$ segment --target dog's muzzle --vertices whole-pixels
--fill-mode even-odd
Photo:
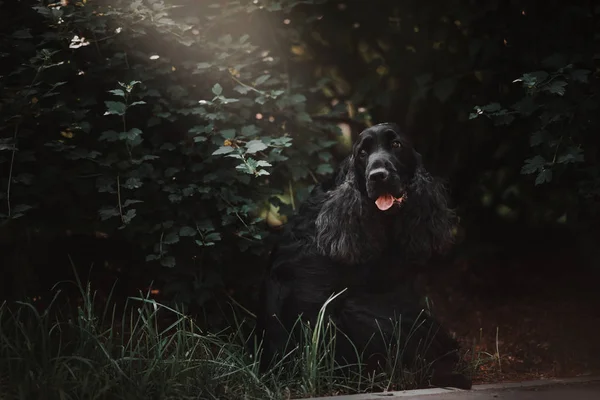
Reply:
[[[399,185],[399,179],[396,175],[391,173],[388,169],[381,167],[372,169],[367,175],[368,183],[368,190],[370,198],[375,198],[375,203],[378,209],[382,211],[386,211],[395,205],[401,204],[406,198],[404,191],[400,190]]]

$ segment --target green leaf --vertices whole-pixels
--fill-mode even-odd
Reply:
[[[212,91],[216,96],[220,96],[222,93],[223,89],[219,83],[217,83],[213,86]]]
[[[570,146],[567,150],[565,154],[563,154],[559,157],[558,158],[557,162],[565,164],[566,163],[573,163],[582,162],[584,161],[584,157],[582,149],[579,148],[574,146]]]
[[[141,134],[142,136],[142,131],[137,128],[133,128],[126,132],[123,132],[119,135],[121,139],[124,139],[130,141],[135,141]]]
[[[104,208],[99,210],[99,215],[102,221],[109,219],[113,217],[118,216],[120,215],[118,210],[114,207],[110,207],[112,208]]]
[[[118,96],[123,97],[125,96],[125,92],[123,90],[119,89],[115,89],[107,91],[112,94]]]
[[[107,108],[107,111],[103,114],[106,115],[124,115],[126,111],[126,107],[125,103],[121,102],[111,101],[105,101],[105,104]]]
[[[252,136],[258,134],[260,131],[258,127],[256,125],[252,124],[253,125],[247,125],[242,127],[241,131],[241,135],[246,137],[248,136]]]
[[[522,174],[531,174],[542,170],[546,164],[546,160],[541,156],[537,155],[529,159],[525,160],[525,163],[522,168],[521,171]]]
[[[481,108],[482,111],[488,113],[494,113],[499,111],[503,108],[502,107],[499,103],[491,103],[487,105],[482,107]]]
[[[220,135],[225,139],[232,139],[234,138],[236,134],[236,130],[234,129],[226,129],[221,131],[220,130]]]
[[[309,123],[312,122],[312,119],[310,115],[306,112],[298,112],[296,115],[296,120],[299,122]]]
[[[268,162],[264,160],[259,160],[256,162],[256,166],[259,167],[271,167],[272,165]]]
[[[234,103],[239,101],[239,99],[231,98],[227,98],[220,96],[219,95],[219,99],[222,104],[229,104]]]
[[[176,150],[176,146],[174,144],[170,143],[166,142],[168,143],[165,143],[160,146],[160,150],[163,151],[171,151]]]
[[[160,261],[160,263],[162,266],[171,268],[175,267],[176,263],[175,258],[172,256],[165,256],[167,257],[163,257]]]
[[[527,96],[522,99],[514,104],[512,108],[519,113],[524,116],[529,116],[535,112],[538,107],[535,103],[533,97]]]
[[[222,146],[220,147],[211,154],[213,155],[217,155],[228,154],[234,151],[235,150],[233,147],[229,146]]]
[[[206,235],[205,234],[204,240],[207,241],[219,241],[221,240],[221,236],[220,233],[216,232],[213,232]]]
[[[235,91],[241,94],[246,94],[252,89],[250,88],[242,85],[238,85],[234,87],[234,89]]]
[[[81,121],[77,127],[78,128],[82,130],[82,131],[86,133],[90,133],[91,129],[91,126],[89,122],[85,121]]]
[[[495,126],[509,125],[515,120],[515,116],[510,114],[504,113],[498,113],[493,117],[493,121]]]
[[[136,215],[136,210],[134,209],[130,209],[123,215],[122,220],[124,224],[128,224]]]
[[[255,85],[258,86],[266,82],[271,76],[272,75],[267,74],[265,75],[263,75],[257,78],[255,82]]]
[[[162,223],[162,228],[166,229],[170,229],[174,224],[174,221],[172,220],[167,220]]]
[[[536,72],[527,73],[512,82],[521,82],[527,87],[532,88],[542,82],[546,80],[549,75],[546,71],[534,71]]]
[[[533,132],[530,137],[530,146],[533,147],[538,146],[546,142],[547,140],[547,132],[542,130],[534,132]]]
[[[550,92],[550,93],[557,94],[561,96],[565,94],[565,87],[567,84],[567,82],[559,80],[554,80],[547,86],[544,89]]]
[[[143,203],[143,201],[141,200],[137,200],[129,199],[124,202],[123,207],[125,208],[133,204],[139,203]]]
[[[16,213],[22,214],[29,210],[33,208],[32,206],[25,204],[18,204],[13,207],[11,211],[14,214],[18,214]]]
[[[180,229],[179,234],[179,236],[184,237],[192,237],[196,235],[197,233],[195,229],[189,226],[184,226]]]
[[[320,175],[326,175],[332,173],[333,173],[333,169],[331,165],[327,164],[320,164],[317,168],[315,172]]]
[[[122,186],[128,189],[135,189],[140,188],[143,184],[141,180],[135,177],[131,177],[126,180],[126,182]]]
[[[170,178],[174,176],[175,174],[179,172],[179,168],[171,167],[170,167],[166,169],[164,173],[165,177]]]
[[[272,138],[271,144],[274,146],[280,146],[289,147],[291,146],[292,138],[287,136],[282,137],[273,139]]]
[[[267,148],[268,146],[265,144],[260,140],[250,140],[246,145],[246,153],[250,154],[254,154]]]
[[[163,243],[168,244],[174,244],[178,242],[179,242],[179,236],[178,234],[174,232],[171,232],[169,233],[163,237]]]
[[[290,104],[294,105],[306,102],[306,97],[302,94],[293,94],[293,95],[289,97]]]
[[[169,201],[172,203],[177,204],[181,202],[182,198],[182,196],[178,194],[170,194],[168,197]]]
[[[535,184],[536,186],[544,183],[548,183],[552,181],[553,174],[551,169],[543,169],[537,176],[535,180]]]
[[[197,229],[203,232],[207,232],[212,231],[215,229],[213,224],[211,220],[209,219],[205,219],[200,221],[196,224]]]
[[[21,183],[28,186],[32,184],[33,182],[33,178],[34,178],[33,174],[27,173],[28,172],[24,172],[14,177],[13,180],[16,183]]]
[[[255,171],[252,167],[245,163],[241,163],[243,164],[240,164],[235,167],[237,171],[243,172],[247,174],[253,175],[255,172]]]

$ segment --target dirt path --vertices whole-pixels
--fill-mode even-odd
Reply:
[[[425,277],[425,291],[433,302],[435,313],[457,337],[462,344],[466,359],[481,362],[474,374],[474,383],[504,382],[557,377],[571,377],[600,371],[600,288],[597,280],[591,279],[589,274],[577,273],[575,268],[565,260],[554,258],[543,260],[535,258],[505,263],[459,262],[449,268],[439,269]]]

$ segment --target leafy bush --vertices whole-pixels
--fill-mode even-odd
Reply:
[[[367,10],[361,2],[313,0],[203,1],[182,0],[177,3],[153,0],[101,2],[31,1],[0,2],[1,55],[0,72],[0,165],[4,173],[0,179],[1,241],[23,245],[70,231],[120,236],[144,247],[147,260],[179,275],[168,289],[185,301],[205,302],[208,288],[220,287],[224,278],[246,283],[257,271],[249,266],[253,257],[268,250],[266,226],[280,226],[317,181],[332,171],[339,138],[334,124],[342,120],[357,129],[344,132],[342,151],[346,151],[352,135],[373,121],[394,121],[407,128],[432,173],[449,178],[465,230],[496,231],[506,220],[534,225],[578,220],[587,221],[599,212],[600,185],[595,94],[598,90],[595,55],[599,8],[556,1],[491,2],[477,6],[466,0],[433,5],[414,0],[399,2],[377,0]],[[481,112],[501,125],[468,119],[475,104]],[[526,90],[510,82],[520,76]],[[531,185],[534,180],[552,185]]]
[[[583,151],[581,147],[581,134],[587,127],[589,120],[585,121],[588,113],[596,108],[596,103],[579,88],[567,92],[568,84],[588,83],[588,76],[591,71],[586,69],[574,69],[570,63],[550,73],[543,70],[527,73],[516,79],[526,89],[526,95],[508,109],[503,108],[500,104],[494,103],[481,107],[475,107],[475,112],[471,114],[470,119],[483,115],[490,117],[497,126],[510,125],[517,117],[526,118],[536,117],[532,124],[534,129],[530,136],[530,147],[538,154],[526,160],[521,170],[522,174],[536,174],[535,185],[551,182],[555,172],[562,173],[569,164],[581,164],[584,160]],[[583,111],[583,119],[577,113]],[[546,62],[551,63],[555,59],[551,59]],[[575,121],[577,125],[570,125]]]
[[[31,10],[23,5],[22,28],[9,35],[4,51],[1,108],[3,134],[0,165],[10,173],[2,177],[0,200],[5,206],[0,217],[5,227],[9,221],[14,237],[30,228],[45,232],[98,231],[126,238],[148,249],[146,259],[170,268],[180,263],[182,273],[196,277],[196,289],[219,285],[221,277],[235,272],[224,267],[232,264],[232,249],[259,254],[267,250],[265,217],[274,225],[283,223],[278,208],[295,202],[279,195],[293,183],[296,188],[290,195],[301,198],[320,175],[331,173],[329,148],[335,143],[335,133],[323,135],[332,126],[312,122],[306,98],[319,88],[302,85],[288,72],[279,36],[274,29],[261,32],[303,1],[274,2],[267,6],[234,2],[184,2],[178,8],[156,0],[111,2],[111,6],[94,2],[35,3]],[[181,287],[170,288],[178,293],[191,299]]]

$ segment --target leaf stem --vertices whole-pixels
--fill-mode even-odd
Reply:
[[[554,165],[556,161],[558,151],[562,142],[563,136],[561,135],[557,144],[556,149],[554,154],[553,159],[551,164]]]
[[[7,213],[9,220],[11,216],[11,206],[10,197],[12,178],[14,162],[17,148],[16,143],[17,136],[18,132],[19,124],[17,121],[14,132],[13,137],[13,147],[11,157],[7,187],[7,206],[8,210]]]
[[[118,176],[117,174],[117,191],[118,201],[119,211],[122,223],[125,224],[123,213],[123,211],[121,201],[120,179],[120,178],[119,174]]]

